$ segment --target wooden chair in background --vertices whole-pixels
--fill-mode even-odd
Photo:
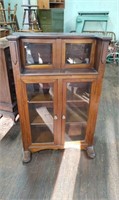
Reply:
[[[6,9],[5,10],[1,1],[0,4],[0,27],[5,28],[10,28],[12,32],[18,31],[19,27],[18,28],[18,23],[16,18],[17,4],[15,4],[14,9],[11,9],[11,6],[9,2],[8,4],[8,8]]]

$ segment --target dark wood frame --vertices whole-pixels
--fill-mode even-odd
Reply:
[[[64,141],[65,118],[66,102],[66,88],[65,86],[67,81],[73,82],[77,81],[86,82],[91,82],[91,88],[89,108],[88,119],[85,138],[83,141],[73,142],[73,144],[78,146],[79,148],[87,150],[87,152],[90,158],[95,158],[95,153],[93,147],[94,135],[100,97],[101,93],[102,81],[104,73],[106,58],[107,51],[110,38],[104,37],[100,37],[87,35],[67,34],[29,34],[24,34],[20,33],[13,36],[9,36],[8,38],[10,45],[12,60],[14,71],[15,82],[17,91],[17,96],[20,118],[22,135],[23,147],[24,151],[23,156],[23,162],[29,162],[31,158],[31,152],[35,152],[44,149],[64,149],[67,145]],[[30,131],[30,124],[28,110],[27,98],[26,83],[38,83],[40,82],[55,82],[55,98],[54,105],[55,111],[54,115],[57,115],[57,120],[54,119],[54,124],[55,140],[54,144],[50,144],[32,143]],[[23,48],[22,41],[37,42],[42,42],[48,41],[54,41],[56,53],[56,58],[53,59],[54,63],[53,64],[54,68],[40,69],[39,64],[37,67],[33,66],[31,68],[27,69],[24,68],[24,56],[22,52]],[[89,41],[93,44],[93,49],[91,55],[91,64],[87,65],[79,64],[74,68],[68,65],[65,67],[64,63],[65,55],[64,57],[65,49],[65,44],[71,42],[78,43]],[[67,144],[70,146],[70,143]]]

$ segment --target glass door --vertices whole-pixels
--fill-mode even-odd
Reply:
[[[95,47],[96,43],[95,40],[89,39],[75,39],[69,40],[67,39],[62,41],[63,52],[62,55],[62,67],[65,68],[92,68],[94,63],[94,57]]]
[[[63,103],[63,113],[62,117],[63,123],[63,131],[65,136],[64,140],[66,141],[64,142],[81,141],[85,140],[87,123],[88,119],[89,106],[90,98],[91,86],[91,82],[82,82],[76,81],[78,82],[70,81],[64,81],[63,90],[63,98],[64,102]]]
[[[29,116],[31,131],[31,135],[32,143],[50,143],[54,144],[57,139],[56,138],[55,131],[57,124],[57,118],[58,120],[57,113],[57,103],[56,105],[57,97],[57,81],[54,80],[54,81],[34,83],[30,83],[26,85],[27,93],[27,99],[29,111]]]
[[[34,69],[51,69],[55,67],[56,67],[56,43],[55,45],[56,41],[53,39],[22,39],[21,44],[22,48],[21,49],[21,58],[24,68],[27,69],[33,70]]]

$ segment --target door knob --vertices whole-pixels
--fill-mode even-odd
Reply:
[[[62,119],[66,119],[65,114],[64,116],[63,114]]]
[[[58,118],[56,114],[54,117],[54,120],[57,120]]]

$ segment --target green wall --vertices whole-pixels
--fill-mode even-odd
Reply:
[[[64,22],[65,32],[70,32],[71,30],[75,30],[76,24],[76,18],[78,14],[79,11],[109,11],[109,18],[107,30],[115,32],[117,38],[119,41],[119,21],[118,23],[119,15],[119,0],[65,0],[65,7],[64,18]],[[93,27],[93,30],[97,30],[97,25],[98,25],[97,23],[95,27]],[[90,26],[90,24],[88,25]],[[88,28],[90,29],[90,27]]]
[[[19,0],[4,0],[5,8],[7,8],[9,2],[10,4],[11,2],[11,9],[14,9],[14,5],[17,4],[18,4],[17,7],[17,13],[16,13],[19,25],[21,28],[23,17],[23,8],[21,6],[22,4],[22,0],[21,1]]]
[[[11,8],[14,8],[14,5],[17,4],[18,4],[17,7],[17,13],[16,13],[18,21],[20,28],[22,28],[23,14],[24,8],[22,7],[23,3],[25,5],[29,4],[28,3],[27,4],[28,0],[4,0],[5,7],[7,8],[9,2],[10,4],[11,2]],[[37,0],[30,0],[30,1],[32,5],[36,5],[37,4]]]

